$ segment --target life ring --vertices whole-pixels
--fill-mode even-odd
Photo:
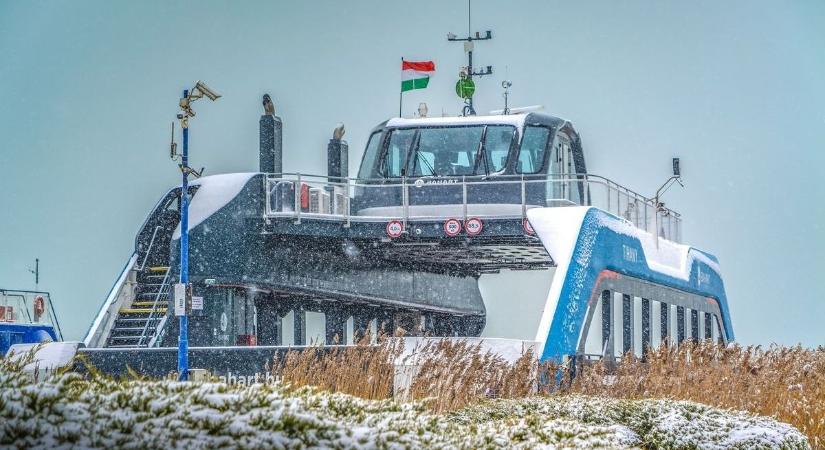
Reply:
[[[34,314],[37,319],[42,316],[45,311],[45,300],[43,296],[38,295],[34,299],[33,304]]]

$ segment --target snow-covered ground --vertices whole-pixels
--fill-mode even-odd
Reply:
[[[241,386],[216,383],[182,383],[170,381],[118,381],[101,378],[86,380],[71,372],[34,383],[21,371],[0,369],[0,447],[30,448],[444,448],[626,448],[630,447],[723,449],[728,448],[766,448],[809,449],[807,439],[791,426],[766,418],[691,403],[665,400],[628,401],[578,396],[568,396],[489,401],[446,415],[433,414],[420,404],[362,400],[348,395],[317,392],[307,388],[291,391],[281,384]]]

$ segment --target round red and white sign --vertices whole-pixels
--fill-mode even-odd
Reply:
[[[534,235],[536,233],[535,232],[532,226],[529,222],[527,218],[523,218],[523,227],[525,232],[530,235]]]
[[[464,227],[468,235],[473,236],[479,235],[483,229],[483,222],[478,218],[471,218],[465,221]]]
[[[403,226],[402,221],[394,220],[387,223],[386,228],[386,234],[391,238],[397,238],[401,236],[403,232]]]
[[[451,237],[457,236],[461,232],[462,228],[461,222],[456,219],[448,219],[444,224],[444,230],[447,235]]]

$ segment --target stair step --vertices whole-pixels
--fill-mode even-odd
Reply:
[[[145,270],[152,273],[165,272],[169,270],[169,266],[152,266],[154,267],[149,267]]]
[[[131,308],[146,309],[152,309],[155,305],[155,303],[150,301],[145,302],[139,301],[137,301],[132,303]]]
[[[135,331],[142,332],[144,329],[144,327],[115,327],[112,332],[131,332]],[[155,327],[146,327],[146,329],[150,329]]]
[[[145,317],[143,318],[120,318],[116,319],[116,322],[134,322],[138,321],[142,322],[151,321],[157,321],[161,320],[161,317],[155,317],[149,318]]]
[[[166,314],[167,309],[166,305],[162,307],[159,307],[155,310],[148,308],[122,308],[119,310],[120,314],[149,314],[154,312]]]
[[[122,341],[127,340],[139,340],[143,337],[140,335],[131,335],[129,336],[112,336],[111,335],[110,340],[118,340]]]
[[[124,345],[107,345],[107,348],[139,348],[139,346],[133,344],[133,345],[126,344]]]

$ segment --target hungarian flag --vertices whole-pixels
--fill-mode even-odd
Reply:
[[[433,61],[424,61],[418,62],[402,60],[402,76],[401,91],[403,92],[415,89],[419,89],[426,88],[428,84],[430,76],[435,72],[435,65]]]

